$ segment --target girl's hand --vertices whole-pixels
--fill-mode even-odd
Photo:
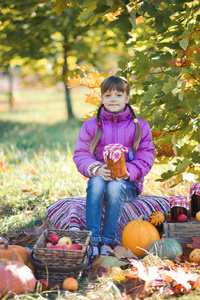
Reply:
[[[116,178],[117,182],[118,181],[122,179],[127,180],[129,178],[130,174],[129,172],[128,174],[128,170],[126,174],[126,175],[120,178]]]
[[[97,169],[96,174],[97,176],[101,177],[106,181],[110,181],[114,180],[110,177],[111,175],[111,171],[108,169],[106,164],[104,164],[104,165]]]

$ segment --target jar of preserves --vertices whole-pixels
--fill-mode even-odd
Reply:
[[[197,212],[200,211],[200,183],[196,183],[196,184],[191,185],[190,189],[189,196],[191,200],[191,211],[192,217],[195,217]]]
[[[191,216],[190,209],[190,204],[188,202],[186,197],[182,196],[172,196],[174,197],[170,197],[171,213],[171,221],[173,222],[177,222],[177,220],[178,216],[182,214],[186,215],[188,220],[190,220]]]

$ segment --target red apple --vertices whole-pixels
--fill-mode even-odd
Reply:
[[[60,247],[63,249],[69,249],[69,246],[66,244],[65,244]]]
[[[55,245],[56,244],[58,243],[59,239],[58,235],[57,235],[53,233],[51,234],[49,234],[47,238],[48,242],[49,242]]]
[[[79,244],[73,244],[70,248],[70,249],[75,250],[82,250],[82,246]]]
[[[53,244],[49,242],[45,245],[45,248],[51,248]]]
[[[178,222],[186,222],[187,220],[187,216],[184,214],[180,214],[180,216],[179,214],[177,218]]]
[[[49,287],[49,284],[47,280],[45,279],[39,279],[38,281],[41,285],[42,283],[42,291],[46,291]]]
[[[53,246],[53,249],[62,249],[62,246],[60,245],[57,245]]]

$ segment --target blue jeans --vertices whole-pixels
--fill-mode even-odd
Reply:
[[[106,244],[115,244],[115,237],[117,228],[122,212],[124,203],[133,200],[137,195],[137,188],[133,182],[129,182],[125,180],[115,181],[117,180],[110,181],[106,181],[100,177],[94,177],[89,181],[87,189],[86,204],[86,230],[92,230],[92,242],[102,242]],[[103,204],[105,201],[105,217],[104,219],[102,237],[100,231],[101,227]]]

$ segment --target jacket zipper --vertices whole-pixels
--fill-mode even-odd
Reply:
[[[114,132],[114,140],[116,143],[116,138],[117,138],[116,134],[117,134],[116,126],[113,126]],[[117,122],[117,116],[114,116],[114,124],[118,123]]]

